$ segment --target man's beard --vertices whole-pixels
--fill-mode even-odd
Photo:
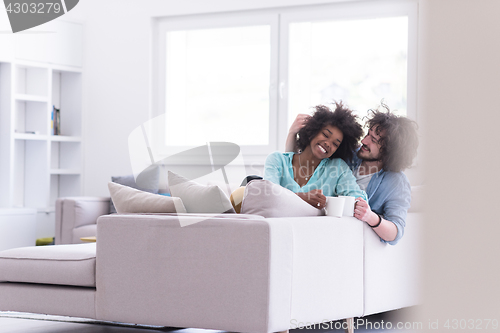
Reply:
[[[361,150],[358,150],[357,155],[357,157],[363,161],[370,162],[376,162],[381,160],[380,158],[366,157],[361,156]]]

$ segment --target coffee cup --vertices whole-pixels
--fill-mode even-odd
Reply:
[[[342,217],[345,203],[345,198],[341,197],[329,197],[331,196],[327,197],[327,198],[325,210],[326,210],[326,216]]]
[[[354,216],[354,210],[356,199],[354,196],[339,196],[339,198],[343,198],[345,199],[343,212],[343,216]]]

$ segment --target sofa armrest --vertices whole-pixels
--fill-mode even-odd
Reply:
[[[173,214],[149,215],[119,215],[114,214],[99,217],[97,230],[96,297],[96,319],[164,326],[189,327],[245,332],[262,332],[287,330],[289,324],[292,260],[291,227],[285,223],[271,223],[259,216],[240,216],[226,213],[222,216],[207,216],[206,220],[200,221],[200,215],[182,215],[186,219],[198,219],[197,223],[181,227],[178,217]]]
[[[344,217],[340,218],[325,216],[316,217],[268,218],[270,222],[284,220],[291,226],[293,234],[293,256],[292,293],[290,321],[290,329],[295,329],[309,323],[321,323],[328,321],[362,316],[363,312],[363,227],[364,223],[353,217]]]
[[[55,240],[55,244],[65,244],[80,243],[79,237],[84,236],[95,236],[96,229],[95,225],[98,217],[102,215],[109,214],[109,206],[110,198],[104,197],[63,197],[56,200],[55,216],[56,220]],[[78,231],[79,227],[85,233],[80,235]]]
[[[364,288],[365,292],[364,303],[364,315],[383,312],[419,304],[421,263],[421,243],[423,228],[423,213],[408,213],[404,235],[396,245],[391,245],[382,242],[375,232],[365,223],[364,228]]]

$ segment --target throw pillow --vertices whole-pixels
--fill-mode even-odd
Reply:
[[[231,204],[232,204],[235,211],[239,214],[241,211],[241,206],[244,194],[245,188],[245,186],[242,186],[240,187],[234,191],[232,193],[230,197]]]
[[[113,177],[111,178],[112,182],[116,183],[143,191],[156,194],[159,190],[160,170],[159,165],[151,165],[143,171],[137,176],[137,182],[133,175]],[[110,200],[110,213],[116,213],[117,211],[114,205],[113,200]]]
[[[226,184],[226,182],[224,181],[218,181],[211,180],[207,181],[206,185],[214,185],[218,186],[221,190],[223,190],[225,194],[229,197],[233,191],[240,187],[241,186],[237,183],[232,183]]]
[[[205,186],[169,171],[168,174],[168,181],[171,195],[175,197],[181,198],[188,213],[235,213],[230,201],[226,194],[217,185],[211,185]]]
[[[126,186],[111,182],[108,182],[108,188],[112,199],[115,203],[115,206],[119,214],[132,213],[186,213],[186,210],[180,198],[163,196],[142,191]]]
[[[241,207],[241,214],[254,214],[262,216],[266,218],[275,217],[291,217],[314,216],[324,215],[324,210],[317,209],[300,198],[293,192],[279,185],[273,183],[267,180],[252,180],[247,184]]]

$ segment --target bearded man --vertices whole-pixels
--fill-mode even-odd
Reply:
[[[405,221],[411,200],[411,186],[403,171],[411,166],[417,153],[418,143],[417,123],[405,117],[392,114],[386,105],[382,105],[383,111],[379,109],[371,110],[365,119],[368,132],[361,142],[361,146],[354,152],[352,160],[348,162],[360,188],[367,193],[368,201],[358,197],[355,207],[354,217],[367,223],[375,231],[382,241],[394,245],[400,240],[404,233]],[[299,114],[289,130],[286,146],[288,152],[295,150],[294,143],[299,129],[305,125],[310,116],[303,114]]]

